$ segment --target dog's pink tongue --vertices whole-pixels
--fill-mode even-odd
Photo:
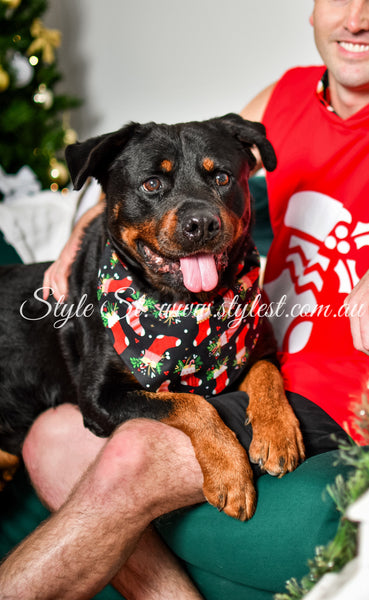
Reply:
[[[200,255],[184,257],[180,259],[180,265],[183,276],[184,286],[190,291],[194,293],[198,293],[202,291],[211,291],[218,285],[218,274],[214,257],[213,255],[205,254],[198,254]]]

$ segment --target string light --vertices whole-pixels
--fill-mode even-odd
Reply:
[[[49,90],[45,84],[40,84],[36,92],[33,97],[34,102],[38,104],[41,104],[46,110],[50,108],[52,106],[53,102],[53,94],[51,90]]]
[[[68,172],[66,166],[55,158],[50,159],[50,177],[55,180],[58,185],[63,186],[67,183],[68,179]]]
[[[58,168],[53,168],[50,173],[52,178],[56,179],[58,178],[60,173]]]

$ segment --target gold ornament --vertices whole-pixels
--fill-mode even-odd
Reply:
[[[68,128],[65,132],[64,139],[64,143],[67,145],[74,144],[77,140],[78,137],[76,131],[71,128]]]
[[[55,157],[50,160],[50,175],[54,183],[61,185],[65,185],[67,182],[69,177],[67,168],[63,163],[59,162]]]
[[[35,19],[32,24],[30,30],[31,34],[35,39],[31,44],[26,53],[30,56],[39,52],[42,52],[42,58],[45,63],[50,64],[55,61],[54,49],[60,46],[61,40],[61,33],[57,30],[46,29],[43,25],[41,19]]]
[[[9,86],[10,80],[8,73],[4,70],[2,66],[0,64],[0,92],[2,92],[6,90]]]
[[[6,5],[13,10],[17,8],[21,2],[21,0],[1,0],[2,3]]]

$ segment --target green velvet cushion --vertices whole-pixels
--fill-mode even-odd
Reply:
[[[49,514],[48,510],[41,504],[32,488],[24,471],[21,468],[17,473],[13,481],[6,485],[5,489],[0,494],[0,561],[17,544],[37,527]],[[113,587],[109,586],[94,597],[94,600],[122,600],[122,597]]]
[[[308,571],[307,560],[315,555],[315,546],[325,544],[335,536],[339,515],[333,502],[326,491],[327,484],[332,483],[339,472],[345,473],[347,468],[334,466],[338,453],[334,451],[308,459],[294,472],[280,479],[265,475],[258,480],[258,503],[255,515],[249,522],[240,523],[207,504],[200,505],[193,509],[178,511],[158,520],[157,527],[169,546],[188,564],[188,568],[207,600],[235,600],[246,598],[257,600],[271,599],[274,593],[283,591],[286,580],[292,577],[300,578]],[[248,595],[244,586],[254,591]]]
[[[255,176],[249,179],[249,184],[255,216],[252,232],[252,236],[260,254],[266,256],[269,250],[270,245],[273,238],[273,234],[270,222],[266,179],[262,176]]]
[[[14,248],[14,247],[7,243],[4,237],[3,233],[0,228],[0,265],[19,263],[22,263],[22,261],[18,254]]]

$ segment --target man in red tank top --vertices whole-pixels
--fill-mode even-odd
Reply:
[[[259,103],[252,103],[242,112],[245,117],[258,110],[256,117],[263,121],[277,154],[278,166],[275,172],[267,175],[270,214],[274,237],[268,258],[265,276],[265,289],[271,301],[284,307],[272,319],[279,345],[281,363],[286,389],[307,399],[319,406],[360,443],[360,436],[354,425],[354,405],[358,403],[369,379],[368,337],[369,327],[365,294],[366,280],[365,274],[369,266],[369,205],[366,201],[369,161],[369,60],[368,6],[366,2],[337,2],[333,11],[331,1],[316,0],[311,22],[314,26],[316,44],[326,66],[298,68],[288,71],[277,84],[266,90]],[[296,398],[298,406],[305,401]]]
[[[283,373],[293,406],[302,424],[308,455],[334,448],[329,432],[345,434],[342,428],[347,425],[352,436],[350,402],[358,397],[366,380],[369,346],[369,317],[367,312],[350,318],[353,342],[350,333],[349,318],[339,312],[345,301],[350,311],[355,304],[368,304],[369,275],[365,274],[368,266],[369,220],[365,185],[368,173],[369,39],[369,0],[315,0],[311,22],[314,27],[316,43],[326,67],[291,70],[276,84],[266,89],[245,108],[242,114],[250,120],[264,120],[271,140],[275,145],[279,161],[278,169],[268,180],[271,216],[275,239],[269,255],[266,276],[266,290],[275,301],[286,295],[283,316],[275,315],[274,322],[280,346]],[[199,599],[199,594],[176,560],[147,526],[151,516],[202,500],[202,476],[187,437],[168,426],[147,420],[132,421],[112,436],[109,446],[86,430],[76,408],[65,405],[40,416],[25,443],[24,457],[31,476],[42,497],[54,509],[64,504],[42,528],[35,531],[5,562],[0,571],[1,588],[5,596],[17,591],[19,597],[43,599],[53,593],[55,597],[88,597],[112,577],[117,588],[127,597]],[[75,242],[82,234],[79,227],[59,260],[46,274],[46,285],[52,285],[57,295],[66,291],[64,278],[75,251]],[[221,409],[246,431],[243,422],[247,399],[229,393]],[[322,306],[326,313],[314,311],[315,305]],[[74,493],[63,503],[74,485]]]

